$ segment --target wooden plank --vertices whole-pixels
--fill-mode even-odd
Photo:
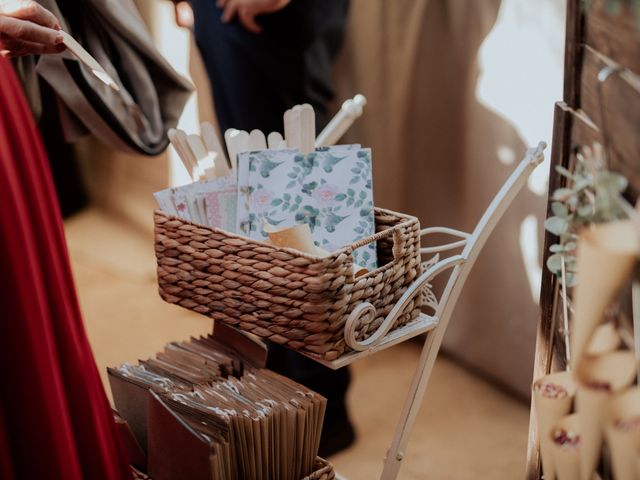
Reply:
[[[566,369],[566,355],[564,337],[558,333],[561,325],[559,306],[559,284],[555,276],[544,267],[543,269],[540,298],[540,316],[537,329],[533,381],[549,373]],[[548,198],[549,200],[554,190],[566,185],[566,179],[555,171],[555,166],[560,165],[570,168],[573,150],[580,145],[591,144],[599,139],[599,132],[597,128],[583,112],[573,110],[565,102],[557,102],[554,113],[554,131],[550,165],[550,172]],[[535,412],[531,403],[526,476],[527,480],[537,480],[541,475]],[[549,246],[557,242],[557,237],[545,231],[543,258],[544,266],[549,256]],[[546,217],[552,214],[550,207],[551,203],[548,199]]]
[[[638,133],[640,122],[640,81],[634,74],[640,73],[640,37],[631,8],[625,3],[619,15],[610,16],[604,9],[604,0],[593,0],[590,9],[584,11],[581,0],[567,0],[565,60],[564,103],[556,103],[549,189],[549,193],[563,185],[564,179],[554,171],[557,164],[570,168],[574,158],[573,153],[578,146],[591,144],[595,141],[611,146],[609,168],[625,175],[631,181],[626,196],[633,202],[640,190],[640,141]],[[541,312],[537,331],[534,378],[563,369],[567,361],[563,336],[559,332],[559,288],[555,277],[544,268],[541,289]],[[538,450],[535,413],[532,404],[530,422],[526,474],[527,480],[539,480],[542,475]],[[617,64],[629,70],[620,78],[611,77],[602,90],[603,105],[606,105],[603,122],[597,76],[603,66]],[[543,252],[545,265],[549,254],[548,248],[556,239],[547,233]]]
[[[554,318],[555,318],[554,308],[556,295],[556,284],[555,277],[544,267],[541,287],[540,302],[541,312],[537,327],[534,366],[534,380],[550,372],[555,330]],[[571,110],[565,103],[559,102],[555,105],[554,116],[554,129],[550,165],[550,174],[548,195],[549,199],[553,191],[563,185],[564,178],[555,171],[555,165],[562,165],[565,159],[569,159],[571,119],[570,114]],[[541,472],[535,413],[532,401],[530,412],[530,419],[526,474],[526,480],[536,480],[540,478]],[[556,241],[556,237],[546,231],[545,236],[543,255],[543,265],[545,265],[549,254],[548,247]],[[547,201],[547,217],[551,214],[550,207],[551,202]]]
[[[569,106],[573,108],[578,108],[580,101],[579,81],[580,77],[581,63],[580,46],[583,38],[584,22],[584,16],[582,15],[581,0],[567,0],[565,39],[564,78],[563,101]]]
[[[585,46],[583,52],[583,67],[581,79],[581,108],[598,127],[602,133],[602,140],[605,145],[609,144],[609,168],[626,176],[636,191],[640,185],[640,135],[638,135],[640,124],[640,77],[627,70],[623,70],[618,74],[612,74],[602,85],[597,79],[599,72],[605,67],[618,67],[618,65],[589,47]]]
[[[609,57],[614,61],[635,72],[640,75],[640,36],[630,2],[622,2],[621,11],[617,14],[612,15],[605,11],[604,0],[593,0],[592,5],[584,16],[584,33],[583,42],[594,49]]]

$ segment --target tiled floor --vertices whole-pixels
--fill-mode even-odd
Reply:
[[[207,332],[211,325],[207,319],[162,302],[157,294],[152,238],[95,209],[86,211],[66,222],[66,231],[78,290],[88,332],[103,379],[107,380],[104,367],[151,356],[169,341]],[[528,407],[504,394],[450,361],[440,358],[436,364],[424,405],[419,414],[401,473],[400,479],[466,480],[523,478],[528,418]],[[383,458],[393,433],[419,352],[417,344],[404,344],[363,360],[353,367],[354,381],[348,398],[358,433],[358,441],[353,447],[332,459],[340,474],[352,480],[373,480],[381,471]]]

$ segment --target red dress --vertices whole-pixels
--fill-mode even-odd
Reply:
[[[0,58],[0,406],[0,479],[116,480],[132,477],[117,439],[110,409],[85,332],[73,284],[60,214],[46,156],[33,120],[11,65],[7,60]]]

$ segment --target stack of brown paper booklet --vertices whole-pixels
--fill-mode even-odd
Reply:
[[[312,472],[317,455],[326,402],[324,398],[301,385],[264,368],[257,367],[239,353],[208,336],[169,344],[153,359],[109,369],[109,376],[115,403],[120,414],[129,424],[140,444],[147,449],[147,467],[149,475],[155,480],[264,479],[301,480]]]

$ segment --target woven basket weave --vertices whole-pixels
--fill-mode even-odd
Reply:
[[[335,473],[333,465],[329,462],[317,456],[315,463],[315,468],[317,469],[308,476],[303,478],[302,480],[335,480]]]
[[[278,247],[213,228],[205,227],[159,211],[155,212],[155,248],[158,266],[159,293],[163,299],[287,347],[324,360],[334,360],[350,350],[343,338],[344,325],[350,312],[361,302],[371,302],[376,309],[376,318],[369,318],[358,328],[356,338],[362,341],[375,331],[400,297],[420,272],[420,254],[419,221],[414,217],[376,208],[375,215],[377,233],[323,257],[317,257],[292,249]],[[379,268],[357,278],[353,274],[352,249],[376,240]],[[395,327],[406,324],[419,314],[423,298],[421,293],[400,314]]]
[[[317,456],[314,466],[316,470],[309,475],[303,478],[302,480],[335,480],[335,473],[333,465],[329,462]],[[133,467],[131,467],[134,480],[152,480],[151,478]]]

